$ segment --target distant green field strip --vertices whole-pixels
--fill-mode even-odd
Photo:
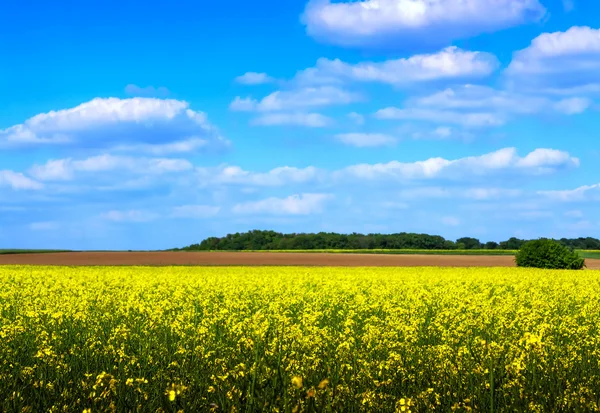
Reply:
[[[309,249],[305,250],[244,250],[240,252],[286,253],[323,253],[346,254],[397,254],[414,255],[419,254],[442,255],[514,255],[517,250],[443,250],[421,249]],[[236,251],[218,250],[212,252],[238,252]]]
[[[421,254],[428,255],[466,255],[511,256],[515,255],[518,250],[487,250],[483,249],[465,250],[443,250],[409,249],[308,249],[306,250],[244,250],[240,252],[286,253],[324,253],[347,254],[379,254],[416,255]],[[596,250],[577,250],[582,257],[592,259],[600,259],[600,251]],[[212,252],[239,252],[237,251],[217,250]]]
[[[39,253],[47,253],[68,252],[72,252],[69,250],[52,250],[42,249],[38,250],[34,249],[0,249],[0,254],[18,254]]]

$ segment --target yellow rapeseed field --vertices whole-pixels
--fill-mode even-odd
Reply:
[[[579,412],[600,411],[600,273],[596,271],[551,271],[515,269],[228,267],[13,267],[0,267],[0,412],[301,412],[424,412],[428,411],[539,412]]]

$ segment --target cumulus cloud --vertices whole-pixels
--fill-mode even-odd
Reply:
[[[510,84],[516,87],[543,88],[552,91],[566,90],[571,93],[588,91],[597,92],[600,88],[600,30],[587,27],[574,26],[563,32],[544,33],[535,38],[527,48],[515,52],[512,60],[505,72]]]
[[[220,207],[216,206],[200,205],[183,205],[181,206],[174,207],[171,216],[177,218],[193,218],[197,219],[213,217],[220,211]]]
[[[267,172],[255,172],[247,171],[238,166],[222,166],[215,168],[198,168],[196,172],[200,182],[207,184],[228,184],[239,185],[262,186],[280,186],[290,184],[298,184],[310,182],[314,182],[322,178],[324,172],[312,166],[304,168],[300,168],[285,166],[275,168]]]
[[[116,210],[112,210],[99,215],[104,219],[109,221],[118,222],[148,222],[156,219],[160,216],[157,214],[152,212],[137,210],[130,210],[122,211]]]
[[[398,140],[394,137],[389,135],[377,133],[346,133],[344,134],[339,134],[335,136],[337,140],[347,145],[359,147],[372,147],[389,146],[395,144]]]
[[[266,73],[248,72],[243,75],[236,77],[235,80],[236,82],[247,85],[257,85],[262,84],[271,83],[275,81],[275,79],[269,76]]]
[[[365,119],[364,116],[356,112],[352,112],[347,115],[349,119],[351,119],[354,123],[358,125],[362,125],[365,123]]]
[[[418,187],[403,189],[397,194],[403,199],[410,199],[415,200],[419,199],[442,198],[459,198],[479,201],[497,199],[513,198],[523,194],[522,190],[504,188],[488,187],[453,188],[434,186],[427,186],[425,187]]]
[[[211,144],[208,140],[200,138],[191,138],[189,139],[161,144],[141,144],[119,145],[113,148],[114,151],[119,151],[143,153],[147,153],[158,156],[179,153],[183,153],[194,152]],[[224,146],[229,146],[229,142],[224,142]]]
[[[51,160],[42,165],[35,165],[29,169],[29,174],[35,178],[42,181],[59,181],[72,180],[77,173],[92,173],[115,171],[125,171],[133,173],[153,175],[166,173],[187,171],[193,169],[192,163],[184,159],[154,158],[137,158],[105,154],[87,158],[82,160],[74,160],[70,158]]]
[[[538,194],[553,200],[565,202],[575,202],[592,200],[595,201],[600,201],[600,184],[589,185],[581,186],[577,188],[569,190],[558,190],[538,191]]]
[[[9,187],[16,190],[37,190],[42,189],[43,185],[40,183],[27,177],[21,173],[16,172],[8,170],[0,170],[0,187],[4,186]]]
[[[206,114],[192,110],[187,102],[169,99],[145,98],[138,97],[129,99],[107,98],[97,98],[73,108],[39,114],[27,120],[23,123],[0,130],[0,146],[46,145],[55,144],[84,147],[109,148],[118,145],[141,144],[156,145],[195,139],[204,139],[209,145],[220,146],[228,143],[208,121]]]
[[[332,194],[312,193],[305,193],[290,196],[286,198],[277,198],[273,197],[262,200],[243,203],[238,204],[233,207],[232,211],[237,214],[261,214],[284,215],[306,215],[323,212],[324,203],[333,198]]]
[[[406,108],[388,107],[377,111],[374,115],[376,118],[384,120],[410,120],[449,124],[455,124],[470,127],[477,127],[498,126],[503,125],[507,120],[499,114],[484,112],[463,112],[423,108]]]
[[[589,98],[573,97],[555,101],[543,96],[517,93],[512,91],[499,90],[486,86],[468,84],[463,86],[445,89],[430,95],[413,98],[407,101],[408,108],[425,108],[429,110],[460,111],[460,115],[455,116],[455,122],[475,126],[491,126],[501,124],[512,115],[526,115],[557,112],[567,115],[581,114],[593,104]],[[491,122],[486,122],[486,117],[481,116],[482,112],[492,115]],[[441,122],[448,122],[443,116]],[[475,115],[474,119],[470,115]]]
[[[462,223],[461,222],[458,218],[451,216],[446,216],[441,218],[441,222],[445,225],[448,226],[458,226]]]
[[[456,40],[496,31],[523,24],[539,21],[547,12],[538,0],[373,0],[351,1],[309,0],[301,19],[309,35],[321,41],[338,45],[352,47],[391,47],[399,49],[427,48],[438,47]]]
[[[140,87],[134,84],[130,84],[126,86],[125,91],[128,95],[138,97],[165,97],[169,95],[169,91],[166,87],[161,87],[155,88],[154,86]]]
[[[563,99],[559,101],[554,104],[554,108],[558,111],[567,115],[571,115],[578,114],[585,112],[593,103],[589,98],[574,97],[570,98]]]
[[[321,114],[315,113],[271,113],[258,117],[252,121],[252,125],[270,126],[288,125],[310,127],[315,128],[326,127],[333,124],[333,120],[330,118]]]
[[[387,163],[371,164],[360,164],[351,166],[336,172],[337,178],[350,177],[357,179],[377,180],[381,179],[404,180],[443,178],[448,179],[458,179],[489,175],[495,173],[516,172],[530,174],[541,174],[553,172],[557,170],[569,167],[575,167],[579,165],[579,160],[562,151],[551,149],[539,148],[522,157],[518,156],[516,148],[504,148],[497,151],[478,156],[474,156],[450,160],[438,157],[416,162],[404,162],[392,161]]]
[[[380,62],[362,62],[354,64],[347,63],[337,59],[333,60],[322,58],[317,61],[316,66],[299,72],[293,80],[300,84],[319,84],[338,83],[346,81],[383,83],[401,87],[408,87],[416,83],[430,82],[446,80],[458,80],[482,78],[491,74],[499,65],[497,58],[492,54],[481,52],[466,51],[452,45],[436,53],[414,55],[410,57]]]
[[[28,225],[29,229],[30,229],[34,231],[50,231],[55,230],[59,228],[59,224],[57,222],[53,221],[46,221],[42,222],[34,222]]]
[[[295,110],[314,107],[321,107],[335,105],[344,105],[359,101],[363,98],[359,95],[333,86],[321,86],[319,87],[309,87],[297,89],[274,92],[259,101],[249,98],[236,97],[230,105],[230,109],[236,111],[256,111],[263,112]]]

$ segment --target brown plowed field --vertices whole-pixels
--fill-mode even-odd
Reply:
[[[302,253],[223,252],[68,252],[66,253],[40,253],[0,255],[0,265],[60,265],[75,266],[108,265],[234,265],[242,266],[251,265],[288,265],[311,266],[433,266],[456,267],[509,267],[514,266],[513,256],[478,256],[456,255],[410,255],[356,254]],[[600,269],[600,260],[586,260],[589,269]]]

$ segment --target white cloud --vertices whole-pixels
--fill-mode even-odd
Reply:
[[[565,216],[575,218],[582,218],[583,216],[583,212],[579,210],[569,210],[564,213]]]
[[[246,98],[236,97],[230,105],[230,109],[236,111],[257,111],[261,112],[284,111],[315,107],[321,107],[335,105],[343,105],[359,101],[363,98],[356,93],[352,93],[336,87],[330,86],[320,86],[318,87],[311,87],[282,91],[276,91],[265,97],[260,102],[250,98]]]
[[[259,186],[280,186],[288,184],[298,184],[317,181],[323,177],[324,172],[314,167],[299,168],[286,166],[275,168],[265,173],[257,172],[252,172],[244,170],[238,166],[223,166],[216,168],[197,168],[197,174],[201,182],[208,184],[229,184]]]
[[[216,206],[200,205],[181,205],[183,206],[174,207],[171,216],[177,218],[197,218],[195,219],[207,218],[215,216],[219,211],[220,207]]]
[[[322,213],[325,202],[333,198],[332,194],[309,193],[294,195],[284,198],[277,198],[273,197],[262,200],[237,204],[233,208],[233,212],[239,214],[261,214],[284,215],[307,215],[317,213]]]
[[[499,126],[505,123],[506,119],[499,114],[484,112],[464,112],[423,108],[406,108],[388,107],[377,111],[374,115],[376,118],[386,120],[412,120],[439,123],[461,125],[467,127],[478,127]]]
[[[42,188],[44,186],[42,184],[31,179],[20,173],[8,170],[0,170],[0,186],[7,186],[13,189],[18,190],[37,190]]]
[[[538,194],[557,201],[568,202],[575,202],[592,200],[596,201],[600,200],[600,184],[594,184],[592,185],[586,185],[570,190],[556,190],[538,191]]]
[[[92,173],[112,171],[128,171],[133,173],[154,175],[163,173],[187,171],[193,169],[192,165],[189,161],[182,159],[156,158],[137,158],[105,154],[91,157],[81,160],[74,160],[70,158],[51,160],[42,165],[35,165],[29,170],[29,174],[37,179],[44,181],[51,181],[70,180],[74,178],[75,174],[79,172],[86,173]]]
[[[269,126],[286,125],[310,127],[317,128],[329,126],[333,123],[333,119],[317,113],[271,113],[258,117],[252,121],[252,125]]]
[[[399,196],[403,199],[411,199],[415,200],[419,199],[442,198],[460,198],[480,201],[485,200],[513,198],[522,195],[522,191],[514,189],[487,187],[457,188],[452,187],[447,188],[436,186],[422,187],[409,188],[399,191]]]
[[[262,84],[271,83],[275,81],[275,79],[269,76],[266,73],[248,72],[243,75],[236,77],[236,82],[247,85],[257,85]]]
[[[458,218],[451,216],[444,216],[446,217],[442,217],[441,221],[444,225],[449,226],[458,226],[462,223],[461,222]]]
[[[349,119],[350,119],[355,123],[358,125],[363,125],[365,122],[364,116],[356,112],[352,112],[347,115]]]
[[[148,222],[154,220],[158,218],[158,214],[146,211],[134,210],[120,211],[116,210],[112,210],[101,214],[101,218],[109,221],[118,222]]]
[[[500,64],[495,56],[490,53],[465,51],[452,45],[436,53],[415,55],[410,57],[380,62],[363,62],[355,64],[346,63],[338,59],[332,60],[324,58],[319,59],[315,67],[306,69],[298,73],[294,80],[301,84],[317,84],[338,83],[343,81],[376,82],[406,87],[417,83],[444,80],[453,80],[488,77]]]
[[[322,41],[343,46],[360,47],[376,47],[381,46],[405,49],[420,47],[436,47],[450,43],[454,40],[466,38],[540,20],[546,13],[545,8],[536,0],[375,0],[332,2],[328,0],[310,0],[301,18],[309,35]]]
[[[254,111],[259,103],[256,100],[249,97],[243,98],[236,96],[229,106],[230,110],[235,111]]]
[[[515,87],[522,88],[558,90],[567,90],[581,93],[587,90],[597,92],[600,87],[600,29],[575,26],[564,32],[543,33],[534,39],[528,47],[514,53],[512,61],[505,72],[510,83]]]
[[[129,99],[107,98],[97,98],[73,108],[39,114],[28,119],[23,123],[0,130],[0,145],[7,146],[54,144],[103,148],[131,144],[163,144],[201,138],[213,145],[219,146],[228,143],[219,134],[215,127],[209,123],[205,114],[190,109],[187,102],[170,99],[144,98],[138,97]]]
[[[479,115],[483,112],[495,117],[499,124],[511,115],[517,114],[522,115],[556,111],[568,115],[579,114],[588,109],[592,103],[590,99],[578,97],[573,97],[555,102],[545,97],[516,93],[516,92],[494,89],[490,87],[469,84],[459,87],[446,89],[430,95],[409,99],[407,103],[410,109],[420,108],[429,110],[460,111],[455,121],[468,124],[469,120],[464,116],[471,115]],[[478,116],[474,119],[486,119]],[[442,121],[446,120],[442,116]]]
[[[346,133],[335,135],[336,139],[345,144],[358,147],[372,147],[389,146],[395,144],[398,140],[394,137],[389,135],[377,133]]]
[[[164,97],[169,94],[169,90],[165,87],[161,87],[155,88],[154,86],[140,87],[134,84],[130,84],[125,87],[125,92],[129,95],[137,97]]]
[[[591,100],[587,98],[574,97],[561,100],[554,105],[555,109],[558,111],[568,115],[580,114],[587,110],[592,104]]]
[[[409,100],[410,106],[426,107],[449,110],[479,110],[529,114],[538,112],[548,105],[549,101],[545,98],[532,96],[526,96],[505,91],[498,90],[485,86],[467,84],[463,86],[454,88],[449,88],[431,95],[419,97]]]
[[[53,221],[47,221],[43,222],[36,222],[29,224],[29,229],[36,231],[49,231],[58,229],[59,227],[58,223]]]
[[[187,153],[196,151],[209,145],[209,141],[201,138],[191,138],[185,140],[172,142],[161,144],[144,144],[122,145],[114,147],[113,150],[118,151],[149,153],[155,155],[166,155],[174,153]]]
[[[515,148],[504,148],[493,152],[479,156],[474,156],[450,160],[438,157],[421,161],[404,163],[396,161],[376,164],[359,164],[348,167],[334,173],[338,178],[347,176],[354,178],[373,180],[380,179],[408,180],[419,179],[446,178],[451,179],[461,179],[489,175],[493,173],[512,172],[518,173],[537,174],[550,173],[562,168],[579,166],[579,160],[562,151],[540,148],[531,152],[524,157],[518,156]]]

